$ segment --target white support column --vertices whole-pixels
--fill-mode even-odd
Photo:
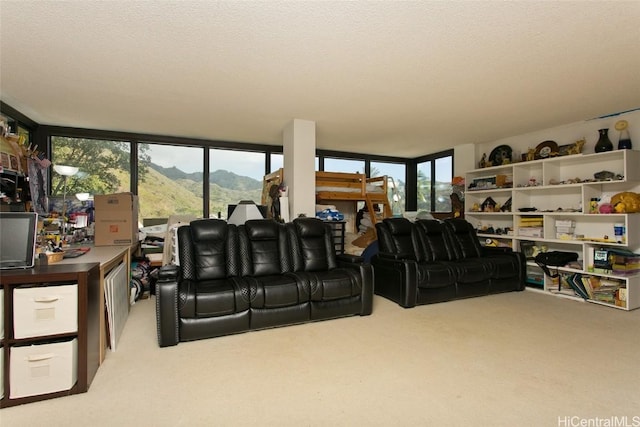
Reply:
[[[316,145],[315,122],[306,120],[294,119],[284,128],[283,135],[284,167],[284,182],[289,188],[289,208],[291,220],[302,214],[311,217],[315,216],[315,151]]]

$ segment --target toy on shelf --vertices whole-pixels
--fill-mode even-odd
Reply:
[[[622,192],[614,195],[611,199],[611,203],[617,213],[633,213],[640,212],[640,194],[632,192]]]

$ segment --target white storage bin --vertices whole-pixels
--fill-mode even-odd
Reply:
[[[9,398],[18,398],[68,390],[77,382],[77,338],[71,341],[10,348],[10,383]]]
[[[4,339],[4,289],[0,287],[0,340]],[[0,363],[0,367],[2,366]]]
[[[0,346],[0,399],[4,398],[4,348]]]
[[[14,327],[14,338],[18,339],[48,335],[77,332],[78,325],[77,283],[72,285],[44,286],[29,288],[15,288],[13,297]]]

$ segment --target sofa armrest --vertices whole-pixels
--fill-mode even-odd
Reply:
[[[482,249],[482,255],[487,256],[494,255],[498,255],[512,253],[513,249],[509,247],[489,246],[483,246]]]
[[[374,270],[374,285],[375,293],[383,296],[394,301],[405,308],[410,308],[416,306],[417,292],[418,270],[416,261],[409,259],[396,259],[392,257],[387,257],[376,255],[372,259],[372,263]]]
[[[360,315],[364,316],[372,313],[373,300],[374,274],[371,264],[364,262],[364,257],[347,254],[341,254],[336,256],[338,267],[346,269],[358,271],[362,282],[361,299],[362,304],[361,308]]]
[[[177,281],[179,276],[180,271],[180,267],[176,265],[166,265],[161,267],[158,273],[158,281]]]
[[[364,262],[364,257],[356,255],[348,254],[340,254],[335,256],[338,263],[353,264],[359,264]]]
[[[379,252],[377,255],[380,259],[381,258],[392,260],[414,260],[415,262],[415,254],[407,252],[403,253]]]
[[[360,315],[364,316],[372,313],[373,304],[374,286],[374,273],[372,265],[368,263],[358,264],[362,280],[362,291],[361,295],[362,303]]]
[[[179,266],[170,265],[161,267],[156,284],[156,318],[158,343],[160,347],[176,345],[179,341],[179,324],[178,301],[178,288]]]

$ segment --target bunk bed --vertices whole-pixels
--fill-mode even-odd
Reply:
[[[316,203],[321,204],[330,204],[335,201],[341,201],[364,202],[370,212],[377,212],[376,205],[382,210],[376,218],[372,218],[372,222],[392,216],[392,211],[387,194],[388,185],[386,176],[367,178],[365,174],[357,173],[350,173],[317,171],[315,178]],[[264,176],[263,185],[262,204],[269,204],[269,189],[274,185],[281,185],[284,181],[283,169],[281,168],[276,171]]]
[[[315,177],[316,204],[333,204],[333,202],[364,202],[369,212],[377,212],[376,205],[382,210],[378,214],[370,216],[373,225],[382,219],[392,216],[392,209],[389,202],[388,193],[389,184],[387,176],[366,178],[366,174],[317,171]],[[271,201],[269,191],[274,185],[279,186],[285,183],[283,169],[281,168],[272,173],[264,176],[263,185],[262,204],[270,207]],[[348,240],[351,244],[352,250],[347,250],[348,253],[356,254],[354,250],[365,248],[375,239],[375,224],[362,235],[356,228]],[[432,212],[431,215],[435,218],[440,219],[464,216],[464,204],[457,195],[452,194],[452,212]]]
[[[333,201],[362,201],[366,203],[368,208],[372,209],[375,204],[381,205],[383,218],[391,216],[391,208],[387,195],[387,177],[383,176],[367,178],[365,174],[357,173],[350,173],[317,171],[315,180],[316,192],[316,199],[317,203],[327,203]],[[274,185],[281,185],[284,181],[284,176],[283,169],[281,168],[276,171],[264,176],[263,183],[262,204],[268,204],[269,200],[269,189]]]

